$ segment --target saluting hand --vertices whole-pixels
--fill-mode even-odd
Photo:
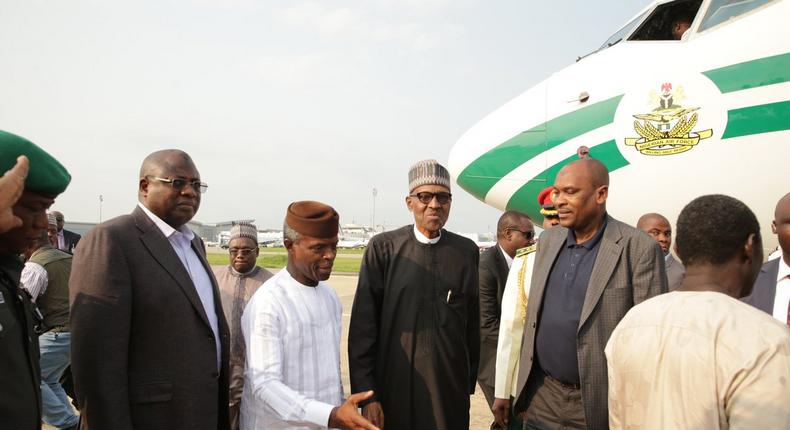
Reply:
[[[12,209],[24,190],[24,185],[29,169],[29,162],[27,156],[18,156],[16,165],[4,174],[0,179],[0,233],[22,226],[23,222],[20,218],[15,216]]]
[[[330,428],[338,428],[346,430],[381,430],[369,421],[358,412],[358,403],[372,397],[374,393],[372,390],[367,392],[352,394],[342,405],[334,408],[331,412],[328,424]]]

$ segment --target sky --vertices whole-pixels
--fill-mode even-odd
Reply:
[[[208,187],[195,220],[206,223],[253,218],[260,228],[280,228],[288,203],[298,200],[319,200],[335,207],[343,223],[371,224],[375,190],[375,222],[391,229],[414,221],[404,203],[409,165],[430,157],[446,165],[451,148],[464,132],[493,110],[600,45],[650,1],[644,0],[553,1],[399,0],[297,1],[229,0],[146,0],[128,1],[84,0],[0,0],[0,129],[26,137],[59,159],[72,175],[72,183],[53,205],[70,221],[95,222],[103,220],[130,212],[136,203],[139,165],[147,153],[174,147],[189,152]],[[490,232],[501,212],[476,200],[455,184],[448,229],[463,232]]]

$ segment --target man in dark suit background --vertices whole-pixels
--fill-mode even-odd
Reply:
[[[617,324],[633,305],[667,291],[667,281],[662,253],[657,243],[642,232],[607,215],[606,210],[609,176],[605,166],[596,159],[584,159],[569,163],[557,173],[553,201],[559,214],[560,226],[545,231],[538,242],[528,304],[514,410],[525,422],[526,428],[553,428],[608,429],[607,384],[607,370],[604,349],[608,339]]]
[[[478,373],[478,382],[491,408],[494,400],[495,370],[502,297],[507,280],[509,270],[518,249],[526,247],[534,242],[534,228],[532,223],[526,215],[515,211],[507,211],[500,218],[497,225],[497,244],[484,251],[480,257],[479,270],[479,288],[481,336],[480,359],[480,365]],[[493,423],[492,428],[497,428]]]
[[[225,429],[229,428],[228,405],[228,328],[221,305],[216,281],[205,258],[204,244],[186,225],[199,208],[201,194],[206,187],[189,155],[179,150],[166,150],[153,153],[144,160],[140,173],[137,208],[130,214],[113,219],[96,227],[87,234],[76,251],[70,283],[71,301],[72,369],[84,429]]]
[[[74,249],[81,238],[81,235],[64,229],[65,220],[63,214],[58,211],[52,211],[52,213],[55,217],[57,222],[57,227],[58,249],[72,253],[74,252]]]
[[[669,291],[673,291],[679,287],[685,275],[685,270],[681,262],[676,259],[670,252],[672,241],[672,228],[667,218],[660,214],[656,213],[648,213],[641,216],[637,222],[636,227],[651,236],[659,245],[665,257],[665,265],[668,282],[668,287]]]
[[[780,199],[776,206],[774,218],[772,225],[772,230],[777,236],[781,250],[781,256],[767,262],[763,265],[755,283],[752,294],[742,300],[770,314],[775,318],[790,325],[790,192]]]

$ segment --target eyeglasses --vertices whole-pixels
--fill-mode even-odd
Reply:
[[[527,240],[531,240],[535,237],[535,233],[534,230],[522,231],[515,228],[507,228],[507,230],[513,231],[517,231],[524,235]]]
[[[170,184],[175,190],[180,191],[187,185],[189,185],[196,191],[202,194],[206,192],[208,185],[198,180],[194,181],[188,181],[190,180],[175,178],[177,179],[169,179],[157,177],[149,176],[151,178],[161,182]]]
[[[443,192],[436,193],[426,192],[421,192],[409,195],[412,197],[416,197],[421,203],[426,204],[430,204],[435,197],[439,204],[443,205],[449,203],[452,199],[452,194]]]
[[[255,249],[249,248],[230,248],[229,251],[232,256],[240,255],[245,257],[251,254],[254,250]]]

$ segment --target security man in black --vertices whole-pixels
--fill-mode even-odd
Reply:
[[[34,315],[40,315],[27,294],[18,286],[23,265],[19,257],[31,239],[39,236],[46,231],[48,224],[46,211],[54,202],[55,197],[65,190],[72,178],[60,163],[42,149],[25,139],[0,130],[0,172],[6,172],[15,166],[20,156],[26,156],[29,162],[29,170],[24,182],[24,189],[16,201],[3,201],[0,211],[8,211],[10,206],[14,217],[21,225],[11,223],[1,226],[0,241],[0,428],[18,430],[41,430],[41,405],[39,347]]]

